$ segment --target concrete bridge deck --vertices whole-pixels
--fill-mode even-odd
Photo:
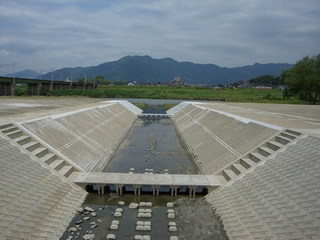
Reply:
[[[140,195],[141,187],[153,187],[153,195],[159,195],[159,188],[164,187],[171,187],[171,195],[177,195],[178,188],[184,187],[189,188],[190,196],[195,196],[195,190],[198,188],[213,188],[218,187],[222,185],[218,177],[211,175],[193,175],[171,174],[145,174],[123,173],[103,173],[92,172],[90,173],[80,173],[74,181],[78,185],[85,189],[87,185],[94,185],[98,186],[98,193],[104,194],[104,186],[115,186],[117,194],[122,195],[122,188],[126,186],[134,187],[135,191],[135,195]]]

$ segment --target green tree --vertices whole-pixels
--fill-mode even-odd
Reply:
[[[301,100],[305,100],[309,101],[309,104],[315,104],[318,97],[320,98],[320,55],[319,53],[318,55],[311,58],[308,56],[300,60],[290,69],[282,71],[281,75],[281,79],[288,88],[286,94],[299,97]]]

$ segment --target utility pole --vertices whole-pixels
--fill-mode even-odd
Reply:
[[[96,76],[94,74],[94,87],[95,85],[95,78]]]
[[[13,62],[13,69],[14,73],[13,78],[13,85],[15,85],[15,66],[16,62]]]

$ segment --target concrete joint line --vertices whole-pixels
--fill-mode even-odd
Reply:
[[[68,131],[76,138],[63,146],[57,149],[59,151],[66,149],[70,147],[79,141],[85,138],[89,134],[93,132],[94,130],[95,129],[100,127],[111,121],[120,114],[116,114],[112,113],[114,115],[107,120],[101,123],[88,131],[84,133],[79,136],[76,136],[72,131]],[[121,113],[124,111],[119,112]],[[109,112],[109,109],[108,110]]]
[[[19,123],[15,123],[20,129],[34,139],[47,148],[52,152],[63,159],[64,160],[72,166],[73,166],[79,171],[85,172],[86,171],[72,161],[70,160],[60,152],[59,151],[55,151],[57,150],[51,146],[35,135],[27,129],[24,127]],[[28,154],[29,156],[29,152],[27,152]],[[48,165],[47,165],[45,166],[50,166]],[[23,149],[22,147],[21,149]],[[41,162],[40,160],[39,162]]]
[[[207,128],[199,122],[196,120],[192,120],[201,127],[207,132],[216,140],[226,148],[233,154],[238,157],[241,157],[242,155],[230,146],[217,136],[213,133]]]

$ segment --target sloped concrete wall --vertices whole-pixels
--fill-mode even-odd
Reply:
[[[0,177],[0,239],[59,239],[74,216],[76,210],[83,202],[87,194],[86,192],[74,184],[66,181],[62,181],[60,177],[53,174],[46,168],[36,161],[31,159],[29,155],[22,153],[18,147],[11,145],[9,141],[0,137],[0,168],[1,172]]]
[[[47,117],[39,120],[23,124],[24,127],[55,149],[64,155],[86,171],[100,171],[105,167],[115,150],[126,134],[131,128],[137,116],[117,102],[102,108],[96,108],[56,118]]]
[[[243,122],[205,108],[200,108],[194,105],[190,104],[171,117],[181,137],[186,144],[189,151],[194,157],[197,164],[204,174],[213,174],[260,144],[264,142],[269,138],[278,132],[278,130],[270,128],[251,122]]]
[[[320,235],[320,138],[306,137],[299,140],[296,144],[289,146],[286,150],[278,154],[272,159],[267,160],[264,164],[259,166],[253,171],[248,173],[242,178],[235,181],[232,185],[221,188],[213,192],[207,196],[207,200],[211,203],[217,214],[221,216],[228,235],[232,239],[317,239]]]

